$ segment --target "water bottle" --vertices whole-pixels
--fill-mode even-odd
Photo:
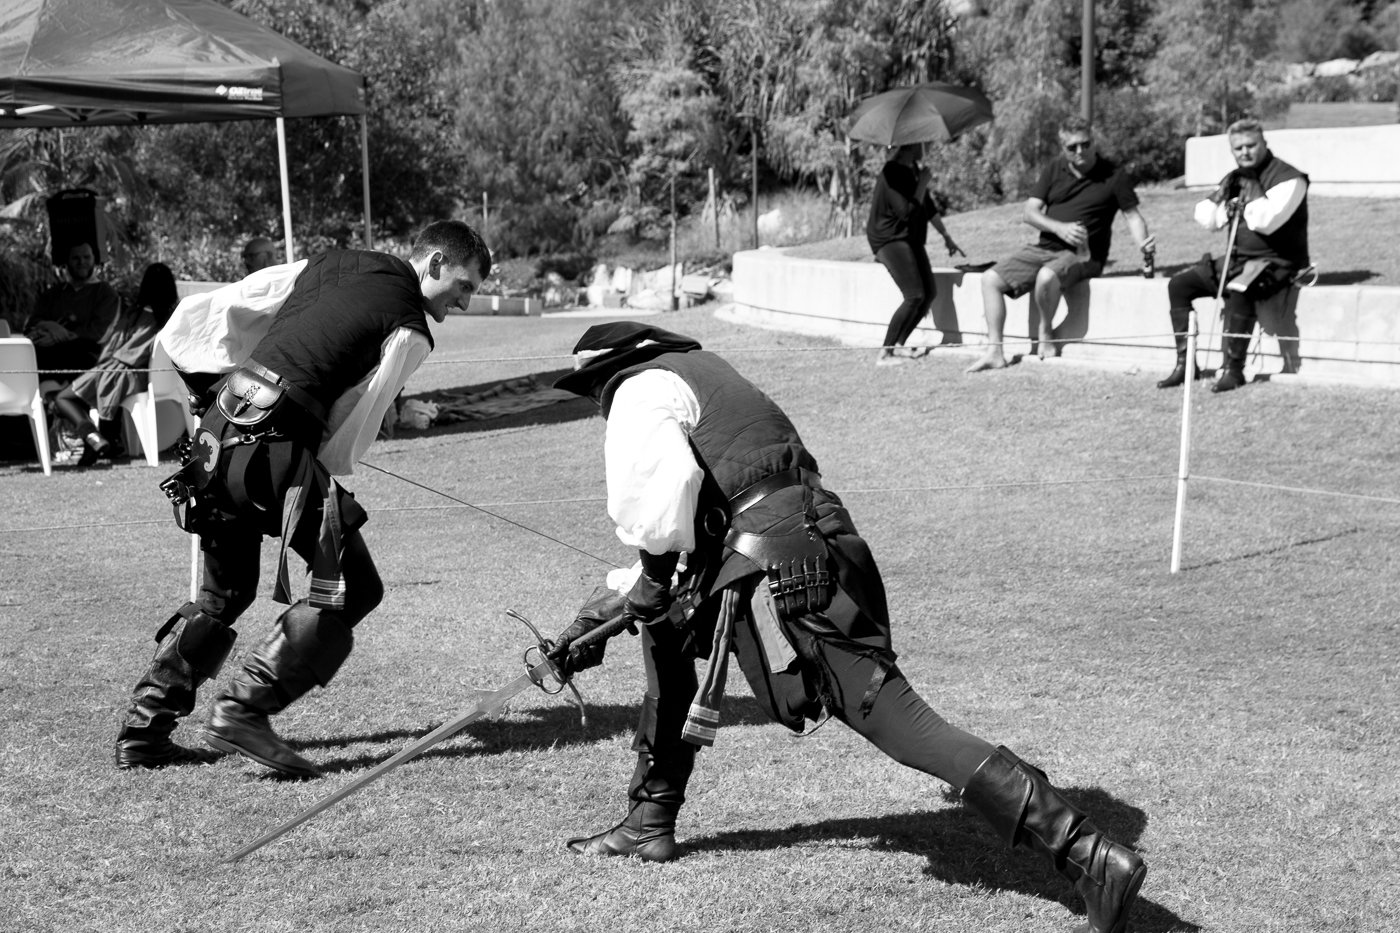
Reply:
[[[1143,277],[1149,279],[1154,277],[1155,271],[1155,251],[1151,248],[1144,248],[1142,251],[1142,264],[1141,269]]]

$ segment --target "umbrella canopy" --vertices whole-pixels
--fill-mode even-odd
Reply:
[[[970,128],[993,119],[992,103],[980,92],[971,88],[941,83],[930,83],[890,90],[870,97],[861,102],[852,114],[848,134],[850,138],[890,146],[950,140]]]

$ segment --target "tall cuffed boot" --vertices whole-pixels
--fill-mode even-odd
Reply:
[[[1220,392],[1231,391],[1245,385],[1244,367],[1250,341],[1250,336],[1236,336],[1223,338],[1223,360],[1221,373],[1217,381],[1212,387],[1212,392]]]
[[[281,773],[298,777],[320,776],[320,768],[291,749],[274,731],[267,717],[280,712],[315,686],[326,686],[353,649],[352,631],[335,613],[313,609],[302,600],[282,614],[270,638],[252,652],[227,689],[216,701],[208,726],[202,735],[207,744],[221,751],[239,754]]]
[[[1190,309],[1174,307],[1170,310],[1170,317],[1173,329],[1176,352],[1176,362],[1175,367],[1168,376],[1156,384],[1159,389],[1172,388],[1183,385],[1186,381],[1188,337],[1186,333],[1190,325]],[[1199,366],[1193,366],[1196,379],[1202,378]]]
[[[1108,839],[1084,814],[1065,801],[1040,770],[1029,765],[1002,746],[980,765],[963,790],[963,800],[989,823],[998,835],[1012,846],[1025,846],[1050,860],[1058,872],[1072,883],[1086,905],[1087,923],[1076,928],[1076,933],[1124,933],[1130,909],[1148,871],[1137,853]]]
[[[115,761],[118,768],[159,768],[171,765],[205,763],[218,757],[206,751],[187,748],[173,743],[170,737],[179,720],[194,711],[197,687],[217,674],[233,645],[237,634],[221,622],[203,613],[190,602],[178,612],[156,633],[157,649],[149,667],[134,689],[132,701],[116,740]]]
[[[677,857],[677,847],[674,835],[676,819],[685,799],[684,792],[694,762],[695,746],[681,742],[661,760],[644,751],[640,753],[629,794],[630,808],[625,818],[613,827],[590,837],[569,840],[567,846],[574,854],[597,856],[629,856],[652,862],[665,862]]]

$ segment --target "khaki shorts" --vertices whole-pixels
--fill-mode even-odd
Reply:
[[[1033,287],[1040,268],[1048,268],[1055,273],[1063,291],[1077,283],[1099,275],[1103,268],[1102,263],[1092,259],[1081,260],[1074,251],[1050,249],[1036,245],[1027,245],[995,265],[992,269],[1008,287],[1008,293],[1012,298],[1027,294]]]

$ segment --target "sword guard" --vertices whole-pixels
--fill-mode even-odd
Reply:
[[[513,609],[507,609],[505,614],[525,625],[536,640],[536,644],[527,647],[523,654],[523,660],[533,682],[547,695],[558,694],[568,687],[580,712],[582,726],[587,727],[586,708],[581,694],[570,678],[564,674],[549,656],[553,646],[552,642],[545,638],[533,623]],[[546,684],[544,676],[535,672],[542,664],[556,685],[552,689]],[[531,661],[531,652],[538,652],[538,660]]]

